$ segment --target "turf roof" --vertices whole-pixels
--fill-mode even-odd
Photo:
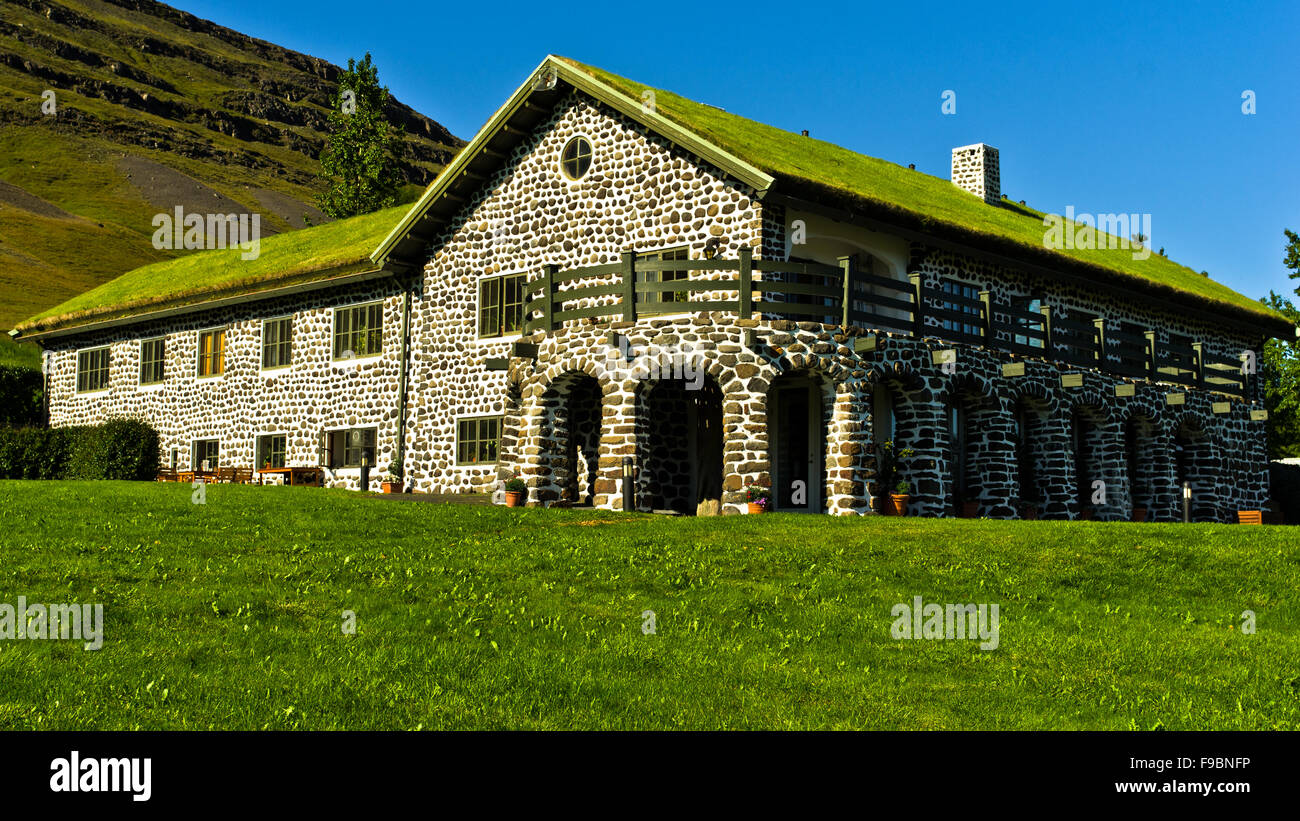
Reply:
[[[1008,203],[990,205],[943,179],[758,122],[654,88],[657,115],[777,180],[777,190],[811,199],[857,203],[889,217],[934,232],[953,231],[962,239],[987,239],[1047,266],[1066,262],[1088,266],[1093,272],[1170,295],[1189,296],[1206,308],[1230,307],[1276,328],[1290,323],[1284,316],[1218,282],[1157,254],[1135,261],[1130,249],[1044,249],[1044,212]],[[283,285],[329,278],[344,272],[374,267],[368,262],[390,235],[399,233],[426,203],[424,199],[412,209],[405,206],[264,239],[258,260],[242,262],[238,249],[200,252],[138,268],[23,322],[18,329],[28,334],[139,314],[152,310],[268,290]],[[647,86],[564,57],[550,57],[624,97],[637,108]],[[445,180],[431,184],[430,194]],[[443,174],[449,177],[454,161]]]
[[[244,261],[238,248],[193,252],[186,255],[137,268],[25,321],[17,329],[29,334],[57,328],[119,318],[207,300],[254,293],[291,284],[304,283],[374,268],[369,254],[410,206],[403,205],[356,217],[262,238],[258,258]]]
[[[1208,306],[1229,305],[1271,320],[1286,319],[1257,301],[1154,252],[1146,260],[1134,260],[1130,249],[1044,249],[1044,212],[1010,203],[991,205],[943,179],[771,126],[651,86],[647,86],[562,56],[559,60],[639,103],[645,90],[653,90],[657,113],[777,179],[777,190],[806,190],[861,201],[922,226],[955,228],[965,234],[978,235],[1014,244],[1039,257],[1040,264],[1051,264],[1052,255],[1061,255],[1138,281],[1134,284],[1166,286],[1197,298]],[[1099,240],[1108,235],[1097,231]]]

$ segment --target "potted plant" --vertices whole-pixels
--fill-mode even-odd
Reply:
[[[505,501],[507,507],[522,507],[526,499],[527,491],[527,487],[525,482],[520,475],[516,475],[505,483]]]
[[[757,485],[748,485],[746,489],[747,509],[749,514],[759,514],[764,513],[770,506],[771,500],[770,489]]]
[[[382,492],[386,494],[391,494],[400,493],[402,489],[402,469],[403,467],[401,458],[396,458],[390,464],[388,470],[388,479],[381,483]]]
[[[913,448],[896,449],[892,439],[880,444],[876,450],[878,481],[877,488],[893,488],[894,492],[886,499],[882,498],[881,507],[884,514],[905,515],[907,501],[910,497],[911,483],[898,479],[902,460],[909,459],[916,454]],[[894,496],[904,496],[901,508],[893,503]]]
[[[894,490],[889,496],[889,511],[890,515],[901,516],[905,516],[907,511],[907,506],[910,499],[911,483],[905,480],[896,483]]]

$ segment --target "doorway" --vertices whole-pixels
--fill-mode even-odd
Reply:
[[[775,510],[793,512],[823,512],[823,448],[825,437],[822,409],[822,389],[814,380],[805,376],[779,377],[769,392],[769,422],[773,487],[773,506]]]

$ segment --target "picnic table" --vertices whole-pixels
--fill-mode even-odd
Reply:
[[[269,468],[263,468],[258,471],[260,478],[277,475],[284,477],[285,484],[292,485],[308,485],[319,486],[323,485],[323,471],[320,467],[296,466],[291,467]]]

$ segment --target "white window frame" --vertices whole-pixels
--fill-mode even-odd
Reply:
[[[359,302],[335,306],[330,309],[330,332],[328,342],[330,359],[334,367],[346,368],[381,358],[384,354],[385,345],[384,338],[384,328],[381,324],[380,335],[380,349],[378,353],[370,354],[348,358],[336,358],[334,350],[337,327],[337,319],[340,311],[376,305],[380,306],[381,323],[384,323],[384,313],[385,301],[381,299],[372,299]]]
[[[111,372],[112,360],[111,345],[100,345],[76,350],[74,387],[76,394],[84,396],[108,393],[111,389]],[[93,353],[101,350],[107,352],[106,373],[104,387],[86,390],[80,390],[81,381],[80,377],[82,372],[81,359],[83,353]]]
[[[294,314],[287,314],[263,318],[260,322],[260,331],[258,351],[259,374],[277,373],[292,369],[293,365],[295,324],[296,318]],[[266,325],[272,322],[280,322],[285,320],[290,320],[290,336],[289,343],[290,351],[288,364],[265,368],[264,361]],[[333,343],[331,334],[331,352]]]

